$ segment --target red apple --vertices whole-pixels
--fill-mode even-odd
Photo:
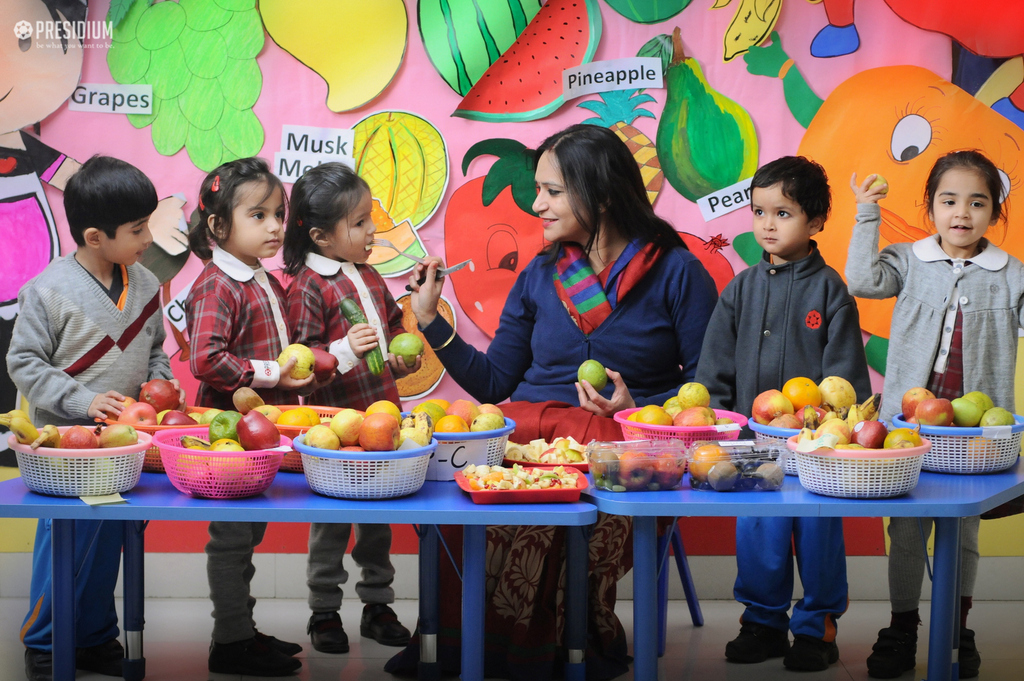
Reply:
[[[168,426],[173,425],[184,425],[191,426],[198,425],[197,421],[183,412],[178,410],[170,410],[165,413],[159,424]]]
[[[59,444],[59,448],[64,449],[94,449],[99,447],[98,440],[96,436],[92,430],[83,426],[76,425],[65,431],[61,436]]]
[[[661,452],[655,457],[654,466],[654,481],[658,483],[660,489],[670,489],[679,484],[683,476],[685,468],[685,458],[680,457],[668,452]]]
[[[178,390],[171,381],[163,379],[153,379],[142,385],[139,401],[150,404],[158,412],[166,410],[176,410],[180,405],[180,396]]]
[[[850,440],[850,444],[857,444],[869,449],[879,449],[883,447],[884,440],[888,433],[886,426],[882,422],[871,420],[861,421],[854,425],[851,433]]]
[[[794,408],[789,399],[778,390],[772,389],[760,393],[755,399],[752,406],[752,416],[756,422],[762,425],[767,425],[774,419],[783,414],[794,414]]]
[[[366,416],[360,427],[358,439],[359,445],[367,451],[393,451],[398,447],[400,436],[400,423],[392,414],[377,412]]]
[[[794,414],[782,414],[774,419],[768,424],[770,427],[790,429],[799,429],[803,427],[803,422],[799,417]]]
[[[921,401],[916,407],[914,414],[919,424],[929,426],[953,426],[954,411],[950,400],[939,398],[932,398]]]
[[[628,491],[644,490],[652,480],[654,473],[653,463],[647,455],[637,451],[629,450],[619,456],[619,481]]]
[[[240,419],[236,425],[239,444],[247,451],[268,449],[279,446],[280,441],[280,435],[275,424],[259,411],[252,410]]]
[[[681,411],[673,417],[673,426],[682,427],[704,427],[714,425],[717,417],[713,410],[707,407],[702,407],[698,406],[689,408]]]
[[[157,411],[154,406],[144,401],[138,401],[124,408],[118,417],[118,422],[135,425],[139,424],[144,425],[158,425]]]
[[[321,348],[310,348],[314,356],[315,361],[314,366],[314,372],[315,380],[319,383],[327,382],[335,374],[339,362],[337,357]]]
[[[918,405],[923,401],[927,399],[934,399],[935,395],[930,391],[922,387],[916,387],[906,391],[902,398],[901,405],[903,420],[908,420],[915,416]]]

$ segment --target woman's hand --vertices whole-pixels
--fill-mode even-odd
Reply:
[[[280,375],[277,387],[283,390],[297,391],[307,387],[314,381],[314,375],[312,372],[306,377],[302,379],[296,379],[291,377],[291,372],[298,360],[297,355],[292,355],[280,369]]]
[[[576,382],[576,386],[581,407],[586,410],[597,415],[607,417],[613,416],[616,412],[635,407],[635,403],[619,372],[605,369],[615,388],[611,399],[603,398],[588,381]]]
[[[422,367],[422,355],[417,355],[415,363],[410,367],[405,364],[404,358],[400,357],[396,357],[393,353],[388,353],[387,359],[393,374],[397,379],[414,373]]]
[[[376,333],[373,327],[366,323],[354,324],[347,335],[351,347],[357,358],[362,359],[366,352],[378,346],[379,341]]]
[[[443,279],[437,279],[436,274],[437,269],[443,266],[443,261],[436,257],[430,257],[426,265],[420,263],[415,266],[409,280],[409,286],[412,291],[411,298],[411,306],[420,328],[425,328],[434,320],[437,314],[438,303],[443,287]],[[421,285],[417,283],[425,274],[425,282]]]
[[[888,191],[888,185],[883,179],[883,183],[873,187],[871,186],[880,176],[876,174],[870,174],[864,181],[858,185],[855,172],[851,178],[850,184],[857,203],[876,203],[887,195]]]

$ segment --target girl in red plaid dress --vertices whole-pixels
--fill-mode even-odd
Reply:
[[[401,401],[395,379],[420,369],[421,357],[410,367],[390,353],[383,375],[375,376],[362,359],[366,352],[378,346],[387,349],[388,339],[403,332],[402,313],[378,272],[366,264],[376,229],[371,216],[372,198],[368,184],[343,163],[325,163],[306,172],[293,187],[284,250],[285,272],[294,278],[287,291],[287,314],[293,342],[327,350],[339,359],[338,374],[333,382],[314,393],[309,400],[314,404],[363,410],[378,400]],[[311,614],[307,629],[315,649],[324,653],[347,653],[350,645],[339,616],[343,593],[339,585],[348,582],[343,560],[352,527],[350,523],[313,523],[310,530],[307,576]],[[390,524],[356,524],[356,541],[351,555],[362,570],[362,578],[354,587],[364,606],[359,633],[385,645],[406,646],[411,635],[388,605],[394,601],[394,569],[389,556],[392,537]],[[349,296],[362,307],[369,323],[351,325],[340,312],[339,302]]]
[[[259,259],[273,257],[283,245],[286,195],[282,184],[261,158],[245,158],[221,165],[205,178],[198,197],[199,219],[189,232],[190,248],[208,264],[196,280],[184,305],[192,349],[189,368],[200,382],[196,405],[232,410],[231,393],[243,386],[253,387],[269,405],[295,403],[294,391],[309,387],[314,378],[294,379],[290,375],[295,359],[280,367],[275,359],[289,343],[284,311],[285,291],[279,282],[262,267]],[[267,676],[291,675],[302,663],[293,657],[302,647],[260,633],[255,629],[252,612],[255,602],[248,588],[255,572],[252,560],[253,550],[263,539],[267,522],[210,522],[210,540],[206,547],[208,577],[215,621],[208,664],[210,672]]]

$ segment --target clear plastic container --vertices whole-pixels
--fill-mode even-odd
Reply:
[[[586,453],[596,488],[617,492],[634,491],[661,491],[679,487],[685,471],[687,446],[681,439],[663,440],[642,440],[623,442],[592,442],[587,446]]]
[[[785,445],[744,440],[731,441],[705,441],[692,443],[687,453],[690,485],[692,489],[724,492],[729,491],[775,491],[782,487],[785,475],[784,463],[792,454]]]

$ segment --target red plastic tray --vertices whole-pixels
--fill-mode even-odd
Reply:
[[[557,466],[570,467],[584,473],[589,473],[589,463],[554,464],[527,462],[504,458],[501,466],[507,468],[511,468],[513,464],[518,464],[523,467],[552,468]]]
[[[473,490],[461,470],[454,473],[454,480],[462,490],[468,493],[475,504],[538,503],[573,502],[579,501],[582,491],[588,487],[589,483],[587,477],[576,466],[563,466],[567,471],[578,473],[577,486],[574,490],[560,487],[551,489],[523,490]],[[531,465],[530,468],[546,468],[540,465]]]

